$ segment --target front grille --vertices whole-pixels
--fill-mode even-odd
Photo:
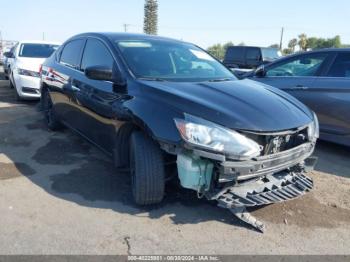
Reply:
[[[299,130],[289,132],[285,132],[285,134],[281,133],[270,133],[266,134],[262,133],[244,132],[244,135],[258,143],[262,147],[261,154],[262,156],[265,155],[275,154],[276,153],[285,151],[298,146],[308,141],[307,129],[306,127]]]
[[[221,206],[231,208],[245,206],[256,206],[270,204],[293,199],[303,195],[313,188],[313,180],[302,173],[297,173],[285,174],[281,173],[281,174],[267,176],[258,183],[255,181],[221,191],[221,192],[212,198],[217,200]]]

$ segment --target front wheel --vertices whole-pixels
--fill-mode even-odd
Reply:
[[[8,77],[9,81],[9,85],[11,89],[15,88],[15,87],[12,81],[14,81],[13,75]]]
[[[42,97],[41,106],[44,113],[45,119],[47,125],[50,130],[54,131],[58,130],[62,128],[62,125],[58,119],[55,113],[49,91],[45,90],[42,95]]]
[[[164,174],[164,165],[163,154],[159,146],[149,137],[139,131],[135,131],[131,134],[130,141],[130,168],[132,184],[132,192],[135,202],[140,205],[146,205],[155,204],[161,202],[164,196],[165,181]]]

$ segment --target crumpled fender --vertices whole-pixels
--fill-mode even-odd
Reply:
[[[137,126],[158,142],[163,142],[178,145],[181,143],[181,137],[175,125],[174,118],[183,118],[183,113],[179,112],[174,108],[168,107],[170,106],[146,96],[136,96],[120,103],[118,102],[113,105],[113,110],[117,116],[130,122]]]

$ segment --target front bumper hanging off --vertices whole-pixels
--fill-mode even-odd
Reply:
[[[264,224],[256,219],[246,211],[246,207],[251,207],[281,202],[297,198],[305,194],[313,188],[313,180],[305,175],[305,170],[311,170],[316,162],[316,158],[310,158],[305,162],[310,164],[302,168],[298,168],[293,171],[287,169],[287,170],[242,182],[233,186],[228,187],[221,190],[217,193],[209,197],[209,199],[217,201],[219,206],[228,209],[238,218],[251,225],[263,233],[265,229]]]
[[[264,205],[280,202],[293,199],[303,195],[314,187],[312,179],[301,173],[290,173],[284,172],[279,174],[269,175],[260,179],[244,183],[238,186],[234,186],[222,191],[214,197],[219,203],[219,205],[229,208],[240,207],[244,206],[245,207]]]

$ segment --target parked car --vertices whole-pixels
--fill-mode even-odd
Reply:
[[[252,70],[258,67],[263,64],[267,64],[281,57],[282,55],[278,49],[274,48],[270,48],[247,46],[232,46],[227,48],[223,62],[228,68],[236,69],[241,72],[248,70]]]
[[[11,53],[13,53],[16,47],[16,45],[15,45],[12,47],[3,54],[4,55],[4,59],[3,66],[5,79],[9,80],[9,76],[11,71],[11,66],[14,59],[11,57]]]
[[[45,59],[48,57],[58,48],[59,44],[51,42],[37,41],[21,41],[15,46],[11,52],[5,53],[6,57],[13,60],[8,65],[8,72],[11,87],[14,87],[15,92],[17,100],[28,99],[36,99],[40,98],[40,72],[41,66]]]
[[[10,50],[2,49],[0,49],[0,65],[3,65],[4,64],[5,56],[3,55],[5,51],[6,52]]]
[[[277,61],[258,69],[256,72],[246,75],[252,79],[278,88],[292,95],[316,112],[320,122],[321,139],[345,145],[350,146],[350,49],[326,49],[293,55]]]
[[[166,38],[145,35],[112,33],[87,33],[72,37],[59,48],[56,53],[45,61],[42,68],[41,105],[49,128],[53,130],[66,126],[76,131],[113,158],[116,167],[130,170],[133,197],[137,204],[145,205],[159,203],[164,197],[165,182],[171,179],[170,175],[175,174],[183,187],[195,190],[200,195],[219,202],[220,206],[228,208],[243,220],[247,215],[240,213],[244,207],[268,204],[300,196],[312,188],[312,180],[306,176],[306,166],[315,162],[311,157],[318,135],[318,126],[315,114],[294,98],[283,92],[250,80],[237,80],[232,72],[203,50],[192,44]],[[260,229],[261,225],[246,219]]]

